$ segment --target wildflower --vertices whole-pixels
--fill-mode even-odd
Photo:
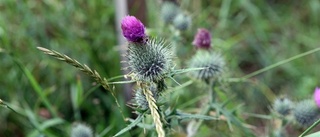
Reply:
[[[180,30],[187,30],[191,25],[191,17],[183,13],[178,14],[175,18],[174,17],[173,24],[175,27],[176,28]]]
[[[128,64],[129,68],[134,76],[135,79],[140,81],[153,82],[161,81],[171,69],[172,67],[173,54],[171,48],[171,46],[166,44],[163,40],[154,39],[152,38],[141,46],[139,46],[143,44],[139,43],[130,43],[128,49],[126,57],[128,58]]]
[[[317,86],[314,92],[314,101],[315,101],[317,106],[320,108],[320,88],[318,87]]]
[[[284,115],[288,115],[293,107],[293,102],[287,98],[281,97],[282,98],[277,98],[274,102],[273,109],[274,107],[274,110],[280,114],[286,116]]]
[[[161,14],[160,14],[165,23],[169,23],[173,21],[174,17],[179,13],[179,7],[175,4],[174,3],[169,1],[165,1],[162,5],[161,10]]]
[[[192,58],[189,62],[189,67],[192,68],[204,68],[204,69],[193,71],[191,72],[191,76],[195,77],[195,78],[207,81],[207,80],[218,77],[223,71],[223,70],[225,63],[224,59],[223,59],[219,53],[212,52],[212,53],[205,51],[197,51],[197,52]]]
[[[295,120],[301,125],[306,127],[311,125],[312,124],[319,118],[320,112],[319,108],[316,105],[313,100],[306,100],[299,102],[295,107],[293,112]]]
[[[142,22],[135,17],[133,16],[127,16],[122,19],[121,26],[123,36],[129,41],[132,42],[142,42],[143,40],[146,36],[145,31],[145,27]]]
[[[207,49],[209,49],[211,45],[211,35],[209,31],[205,29],[201,28],[199,30],[198,28],[197,34],[196,34],[192,43],[196,48]]]
[[[75,123],[72,127],[71,132],[71,137],[93,137],[93,132],[91,128],[84,124],[78,123],[76,125]]]

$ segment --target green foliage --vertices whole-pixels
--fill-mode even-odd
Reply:
[[[238,1],[227,0],[219,1],[206,0],[200,1],[178,0],[177,10],[183,12],[192,18],[192,23],[187,31],[179,31],[171,24],[164,23],[160,16],[161,10],[161,4],[156,0],[147,1],[147,22],[146,26],[151,36],[161,37],[171,44],[178,57],[173,59],[176,65],[172,77],[164,81],[168,87],[163,87],[167,91],[162,94],[163,102],[156,102],[160,107],[162,117],[168,132],[173,136],[187,135],[187,127],[193,124],[198,125],[195,136],[235,136],[270,136],[272,131],[297,136],[304,130],[298,127],[286,125],[292,124],[289,119],[270,114],[269,107],[277,95],[287,94],[293,101],[310,97],[315,87],[320,85],[319,55],[320,20],[319,16],[320,6],[319,0],[301,1],[244,0]],[[145,133],[145,136],[155,136],[154,125],[147,111],[134,120],[123,117],[133,117],[131,111],[127,106],[122,91],[123,85],[112,85],[126,83],[135,81],[121,81],[120,55],[116,40],[115,13],[114,1],[96,0],[91,1],[85,0],[48,1],[24,0],[19,1],[9,0],[1,0],[0,5],[0,97],[1,101],[0,114],[0,135],[7,136],[25,136],[32,137],[44,135],[49,136],[70,136],[73,121],[82,121],[90,125],[97,136],[137,136]],[[194,48],[191,43],[198,28],[206,28],[212,32],[212,50],[221,52],[225,59],[226,65],[225,75],[215,83],[195,81],[185,73],[201,71],[205,68],[198,67],[189,68],[187,63],[195,53]],[[90,77],[66,64],[51,58],[38,51],[35,47],[43,47],[56,50],[79,61],[80,67],[90,66],[92,74],[98,71],[101,79],[109,82],[107,92],[96,79]],[[280,129],[271,119],[281,120]],[[173,21],[173,17],[166,15],[165,19]],[[212,102],[207,103],[210,97]]]

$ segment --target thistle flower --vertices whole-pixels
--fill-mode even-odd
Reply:
[[[142,22],[135,17],[133,16],[127,16],[122,19],[121,26],[123,36],[129,41],[132,42],[142,42],[143,40],[146,36],[145,32],[145,28]]]
[[[209,31],[207,29],[199,28],[196,35],[195,35],[194,39],[192,43],[196,48],[205,49],[209,49],[211,45],[211,35]]]
[[[320,88],[318,87],[317,86],[314,92],[314,101],[315,101],[318,108],[320,108]]]
[[[277,98],[274,102],[274,103],[273,107],[275,111],[284,116],[289,114],[293,107],[293,102],[287,98],[286,98],[280,97],[282,98]]]
[[[71,131],[71,137],[93,137],[93,132],[91,128],[84,124],[78,123],[77,123],[73,125]]]
[[[127,55],[126,56],[128,59],[128,67],[134,75],[133,77],[137,80],[141,81],[152,82],[156,82],[161,80],[166,77],[166,74],[171,70],[172,66],[173,52],[172,54],[171,46],[166,44],[163,40],[151,39],[150,40],[143,44],[139,43],[130,43],[128,49]]]
[[[173,21],[174,17],[179,13],[179,7],[175,4],[174,3],[169,1],[165,1],[162,5],[161,10],[161,14],[160,14],[162,19],[163,19],[165,23],[169,23]]]
[[[223,70],[225,63],[224,59],[223,59],[219,53],[204,51],[198,50],[196,54],[193,56],[189,62],[189,67],[192,68],[204,68],[204,69],[193,71],[191,71],[191,76],[192,76],[198,79],[204,80],[206,81],[210,79],[215,78],[220,75],[223,71]]]
[[[173,24],[175,27],[176,28],[183,31],[183,30],[187,30],[191,25],[191,17],[183,13],[178,14],[175,18],[174,17]]]
[[[293,114],[294,112],[294,117],[297,122],[303,126],[305,126],[306,127],[311,125],[312,124],[319,118],[320,114],[319,108],[317,107],[313,100],[309,99],[311,100],[305,100],[298,103],[297,104],[294,109]]]

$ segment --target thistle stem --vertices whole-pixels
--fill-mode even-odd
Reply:
[[[210,104],[215,102],[215,92],[214,94],[213,89],[215,85],[212,79],[211,81],[210,79],[209,83],[208,92],[209,96],[208,94],[209,97],[208,104],[204,106],[200,114],[205,115],[210,111],[211,107],[211,105]],[[194,133],[198,133],[197,132],[204,120],[200,119],[196,124],[194,129]],[[195,134],[191,135],[194,136],[194,135]]]
[[[309,127],[300,135],[299,136],[299,137],[303,137],[304,136],[314,128],[320,123],[320,119],[319,119]]]

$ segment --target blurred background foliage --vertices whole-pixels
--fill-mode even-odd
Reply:
[[[58,51],[78,60],[96,70],[104,77],[109,78],[121,75],[119,47],[117,44],[115,18],[116,8],[113,0],[67,0],[63,1],[51,0],[0,0],[0,98],[5,101],[19,113],[3,108],[0,109],[0,136],[36,136],[40,133],[49,136],[68,136],[70,127],[74,121],[83,121],[90,125],[97,134],[105,132],[104,136],[112,136],[127,125],[122,116],[131,117],[131,111],[126,105],[122,92],[122,86],[116,86],[115,91],[117,98],[121,104],[122,114],[116,105],[114,98],[100,87],[96,86],[94,80],[67,64],[58,61],[43,54],[35,48],[39,46]],[[213,48],[222,52],[227,62],[227,76],[237,78],[301,53],[319,47],[320,29],[320,0],[303,1],[295,0],[225,0],[221,1],[203,0],[199,1],[185,0],[177,1],[184,11],[192,16],[192,25],[190,29],[175,35],[172,26],[163,23],[160,17],[160,4],[158,0],[151,0],[146,2],[146,10],[143,21],[151,35],[160,36],[181,47],[178,51],[180,62],[185,62],[194,54],[194,49],[191,43],[198,28],[207,28],[213,33]],[[299,100],[311,97],[315,87],[320,85],[319,79],[320,75],[320,53],[313,54],[293,61],[254,77],[249,82],[227,83],[222,87],[223,91],[236,96],[236,101],[229,107],[234,107],[239,103],[244,103],[239,113],[246,112],[264,114],[270,114],[269,106],[277,95],[286,95],[294,100]],[[170,102],[183,110],[189,104],[185,104],[195,96],[202,94],[201,87],[193,84],[172,96],[182,96],[179,100]],[[268,121],[250,117],[246,119],[247,123],[256,127],[253,131],[256,136],[266,136],[265,126],[270,125]],[[76,92],[92,93],[82,97],[77,105],[79,110],[74,112],[75,106],[70,95]],[[218,126],[222,132],[210,134],[217,135],[231,136],[227,126]],[[132,15],[142,16],[139,10],[130,10]],[[135,130],[125,136],[131,136],[141,132],[141,130]],[[176,77],[181,82],[188,81],[187,77]],[[53,120],[52,126],[44,127],[49,120]],[[203,127],[202,131],[212,131],[207,127]],[[234,136],[241,136],[241,134],[230,133]],[[301,129],[291,134],[301,133]],[[184,63],[178,67],[185,68]],[[44,102],[48,100],[49,105]],[[133,4],[131,9],[135,9]],[[202,136],[210,136],[206,134]]]

